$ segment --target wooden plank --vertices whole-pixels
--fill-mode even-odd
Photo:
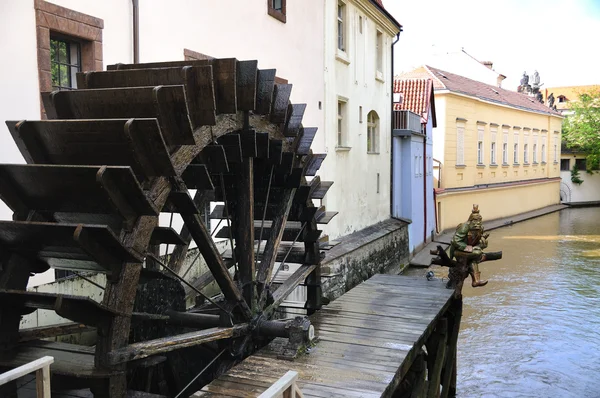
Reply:
[[[311,128],[303,127],[300,135],[301,137],[299,141],[296,153],[300,155],[305,155],[309,154],[311,145],[312,145],[318,129],[316,128]]]
[[[333,184],[333,182],[327,181],[321,181],[318,187],[313,191],[311,195],[311,199],[324,199],[325,196],[327,192]]]
[[[258,70],[257,81],[256,104],[255,113],[261,115],[265,115],[269,113],[271,109],[271,105],[273,97],[274,86],[276,70],[274,69],[270,69],[266,70]]]
[[[193,130],[204,126],[208,125],[212,126],[216,124],[216,109],[215,88],[213,74],[213,66],[187,66],[183,68],[184,70],[184,76],[186,91],[186,97],[188,100],[189,115]]]
[[[283,154],[283,144],[281,140],[270,140],[269,149],[269,158],[270,162],[277,165],[281,163],[282,162]]]
[[[108,353],[108,362],[112,365],[118,364],[148,357],[154,355],[209,342],[233,337],[242,331],[247,326],[242,324],[231,328],[224,328],[218,327],[195,331],[183,334],[150,340],[131,344],[125,347],[114,350]]]
[[[273,99],[270,111],[270,121],[273,123],[282,124],[286,121],[288,106],[292,88],[292,84],[276,84],[274,88],[273,95]]]
[[[81,323],[72,322],[70,323],[36,327],[19,330],[19,342],[23,342],[72,334],[87,332],[95,330],[93,327],[90,327]]]
[[[43,261],[52,258],[91,261],[96,261],[105,271],[113,272],[125,262],[142,262],[141,257],[123,246],[107,227],[101,226],[66,224],[59,224],[35,222],[0,221],[0,244],[9,250],[26,255],[33,255]],[[77,241],[84,230],[88,237],[94,241],[94,246],[97,250],[89,247],[81,246],[82,240]],[[105,256],[99,250],[111,254]]]
[[[254,60],[252,61],[238,61],[237,66],[237,106],[240,111],[253,111],[256,106],[257,83],[258,71],[257,67],[258,61]]]
[[[262,132],[256,132],[256,147],[257,151],[256,156],[258,158],[262,158],[264,159],[269,158],[270,153],[269,148],[270,141],[268,133]]]
[[[301,126],[304,113],[306,109],[306,104],[293,104],[288,108],[288,112],[286,124],[284,131],[284,136],[289,137],[293,137],[298,135]]]
[[[223,146],[219,145],[207,145],[202,151],[200,155],[200,161],[205,164],[208,168],[210,172],[215,173],[225,173],[229,172],[229,167],[225,150]]]
[[[141,63],[126,64],[120,63],[115,64],[106,66],[108,71],[119,70],[144,69],[169,68],[173,67],[196,66],[201,66],[212,65],[215,59],[210,59],[208,60],[196,60],[174,61],[161,62]]]
[[[23,308],[30,308],[54,310],[59,315],[76,322],[91,326],[103,326],[118,313],[114,311],[88,298],[89,297],[34,292],[5,289],[1,289],[0,294],[2,300],[0,305],[4,307]]]
[[[47,356],[43,357],[16,368],[0,374],[0,385],[6,384],[11,381],[15,380],[30,373],[34,372],[45,367],[47,367],[54,363],[54,358]],[[46,397],[50,397],[49,393]]]
[[[295,240],[298,242],[313,242],[317,241],[322,231],[319,230],[311,234],[305,233],[302,229],[301,223],[297,222],[288,222],[283,228],[283,234],[281,239],[284,241],[291,242]],[[263,236],[268,236],[276,231],[272,230],[272,222],[277,223],[277,219],[272,221],[266,220],[263,229]],[[221,238],[228,238],[231,228],[224,225],[214,237]],[[260,234],[261,226],[261,220],[253,221],[254,225],[254,234],[256,235]],[[276,226],[279,224],[273,224]]]
[[[320,168],[322,163],[325,159],[327,155],[325,154],[314,154],[310,156],[309,161],[305,167],[305,175],[308,176],[315,176],[317,172]]]
[[[37,398],[51,398],[50,375],[50,364],[47,365],[36,371],[36,388]],[[54,359],[49,356],[44,358],[50,358],[53,363]]]
[[[257,157],[257,138],[256,134],[258,134],[253,130],[241,131],[241,141],[242,153],[243,157]]]
[[[28,163],[70,165],[130,166],[138,177],[175,174],[156,119],[136,119],[132,121],[123,119],[112,119],[110,120],[64,120],[26,121],[15,124],[10,131],[26,159]],[[138,135],[129,131],[138,132],[145,143],[130,142],[129,136],[138,137]]]
[[[187,243],[181,237],[173,228],[169,227],[160,227],[158,226],[154,228],[150,241],[150,245],[167,244],[182,245]]]
[[[241,138],[240,134],[228,134],[221,137],[217,140],[217,143],[222,146],[225,152],[227,159],[227,163],[242,163],[242,151]]]
[[[214,190],[215,188],[212,180],[209,173],[206,165],[202,164],[190,164],[186,169],[182,175],[182,177],[186,185],[189,189],[210,190]]]
[[[154,90],[155,107],[162,133],[168,145],[195,145],[195,140],[192,131],[192,127],[188,113],[188,108],[184,89],[180,86],[158,86]]]
[[[69,166],[45,165],[0,165],[0,197],[13,211],[17,211],[23,206],[28,209],[34,209],[44,212],[106,213],[121,214],[126,218],[133,211],[140,215],[157,215],[158,211],[144,194],[140,185],[132,171],[129,167]],[[121,194],[115,196],[115,190]]]
[[[237,111],[237,87],[236,83],[237,61],[236,59],[215,59],[213,62],[213,73],[216,90],[215,95],[218,114],[235,114]]]

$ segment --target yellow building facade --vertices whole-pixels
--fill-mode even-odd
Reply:
[[[560,149],[562,117],[556,112],[523,94],[505,90],[430,67],[422,67],[408,74],[412,77],[416,74],[426,74],[436,79],[435,98],[438,125],[433,134],[434,158],[437,165],[435,187],[436,214],[438,231],[452,229],[466,220],[474,203],[478,203],[485,220],[503,218],[560,203]]]

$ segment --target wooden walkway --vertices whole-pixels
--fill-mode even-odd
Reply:
[[[308,353],[292,361],[277,359],[285,340],[276,338],[271,344],[245,360],[195,394],[195,397],[256,397],[290,370],[299,372],[298,384],[306,397],[370,397],[391,396],[408,372],[420,350],[432,333],[437,321],[450,305],[453,291],[446,289],[440,280],[428,281],[424,278],[378,274],[348,292],[310,317],[319,341]]]

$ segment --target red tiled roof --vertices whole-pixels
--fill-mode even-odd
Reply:
[[[400,79],[415,78],[429,78],[433,79],[434,90],[447,90],[479,98],[488,101],[511,106],[520,109],[560,116],[561,114],[551,109],[528,95],[500,88],[428,66],[422,66],[412,71],[399,76]]]
[[[400,93],[400,102],[394,104],[394,110],[407,110],[420,115],[423,123],[427,123],[427,120],[430,108],[433,101],[433,81],[429,78],[415,79],[396,79],[394,82],[394,93]]]

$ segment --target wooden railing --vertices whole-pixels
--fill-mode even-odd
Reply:
[[[304,397],[302,393],[296,383],[298,376],[298,372],[292,371],[288,371],[288,372],[258,397],[259,398],[302,398]]]
[[[421,132],[421,117],[417,114],[410,111],[402,110],[398,111],[393,111],[393,129],[407,130],[419,133]]]
[[[4,373],[0,374],[0,386],[15,380],[28,374],[36,371],[36,390],[38,398],[51,398],[50,379],[50,365],[54,362],[54,358],[50,356],[46,356],[16,368]]]

